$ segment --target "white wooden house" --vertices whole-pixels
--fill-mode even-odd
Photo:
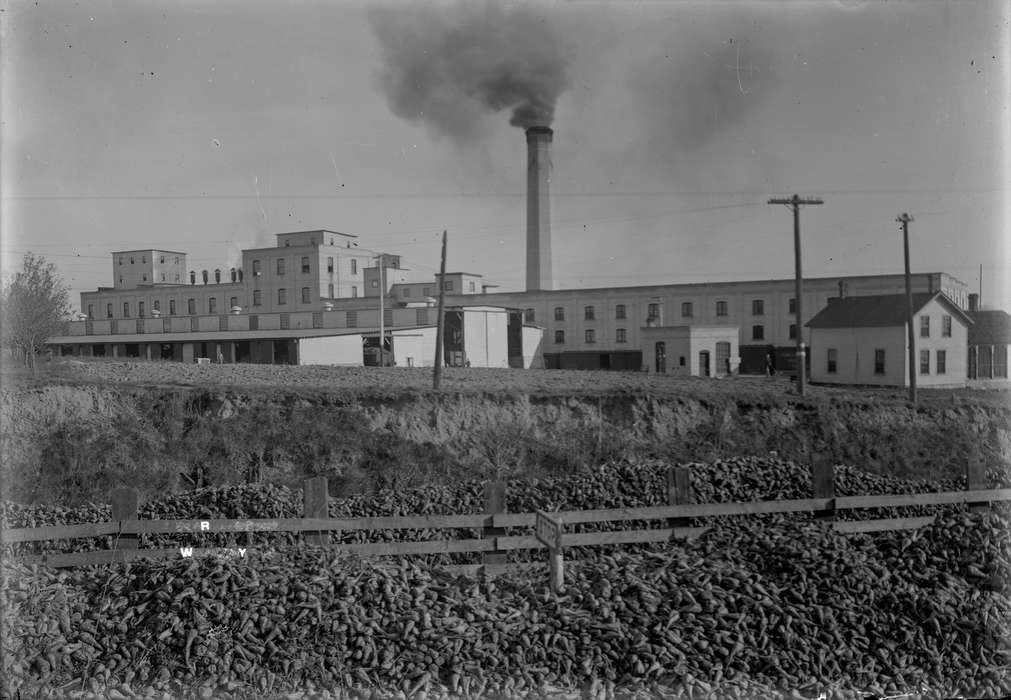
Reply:
[[[907,298],[903,293],[830,299],[828,304],[806,324],[810,331],[810,379],[815,383],[893,386],[908,386],[908,369]],[[913,294],[914,352],[918,387],[966,386],[967,373],[968,329],[973,320],[941,292]]]

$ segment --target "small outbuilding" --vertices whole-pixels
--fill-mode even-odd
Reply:
[[[908,336],[907,329],[908,307],[906,294],[891,294],[830,299],[828,304],[806,324],[810,331],[810,377],[812,382],[831,384],[908,386]],[[917,386],[928,387],[966,386],[968,330],[973,323],[971,318],[942,292],[912,294]]]
[[[968,379],[973,380],[1008,380],[1008,356],[1011,345],[1011,315],[1002,310],[969,310],[968,315],[974,321],[968,332]]]
[[[648,326],[641,329],[643,341],[643,362],[649,372],[682,376],[719,377],[736,373],[739,365],[739,330],[737,326],[721,325],[714,326],[692,325],[677,326]]]

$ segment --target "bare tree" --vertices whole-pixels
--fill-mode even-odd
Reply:
[[[54,265],[29,252],[24,255],[22,269],[4,283],[0,299],[0,339],[13,356],[19,358],[34,371],[36,355],[42,350],[50,337],[62,333],[64,323],[70,312],[68,289],[59,276]]]

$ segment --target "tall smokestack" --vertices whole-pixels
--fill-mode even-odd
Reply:
[[[526,286],[527,291],[553,289],[551,256],[550,195],[549,190],[552,166],[550,148],[553,138],[553,130],[545,126],[534,126],[526,129],[528,153],[527,204],[527,263]]]

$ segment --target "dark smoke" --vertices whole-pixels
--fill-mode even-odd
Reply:
[[[386,62],[378,80],[394,112],[400,117],[425,124],[454,139],[466,140],[473,136],[482,113],[512,109],[510,124],[520,127],[552,124],[557,97],[568,87],[567,58],[551,21],[534,7],[505,5],[491,2],[470,2],[458,5],[434,4],[385,6],[373,10],[369,16]]]

